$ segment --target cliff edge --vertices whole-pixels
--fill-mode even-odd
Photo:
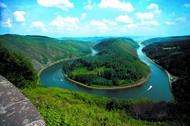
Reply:
[[[45,126],[45,123],[40,114],[30,101],[20,92],[18,88],[17,88],[2,76],[0,74],[0,126]]]

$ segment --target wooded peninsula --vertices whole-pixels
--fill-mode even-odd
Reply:
[[[114,88],[121,87],[131,87],[136,84],[141,84],[140,82],[144,83],[144,79],[145,81],[149,75],[150,71],[149,67],[141,61],[140,60],[137,55],[136,50],[138,47],[138,43],[134,42],[132,39],[122,38],[114,38],[110,39],[106,39],[101,42],[94,47],[94,49],[98,52],[96,55],[83,58],[71,61],[64,63],[63,68],[64,73],[66,77],[67,77],[74,82],[78,82],[78,84],[82,85],[86,85],[87,87],[102,88],[109,89],[110,87]]]

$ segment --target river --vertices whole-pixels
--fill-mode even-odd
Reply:
[[[59,63],[47,68],[43,71],[42,72],[40,76],[40,80],[45,86],[50,87],[58,87],[67,89],[71,90],[75,90],[85,92],[92,94],[95,94],[105,96],[111,98],[117,98],[124,99],[133,98],[138,99],[136,98],[146,97],[154,101],[171,101],[173,98],[169,85],[169,82],[167,74],[160,68],[149,60],[146,56],[142,51],[143,45],[140,44],[140,46],[137,51],[139,58],[149,66],[151,70],[151,75],[147,82],[140,86],[127,89],[106,90],[91,89],[75,84],[64,79],[62,68],[63,63]]]

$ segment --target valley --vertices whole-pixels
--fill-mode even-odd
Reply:
[[[44,36],[36,36],[28,35],[24,36],[20,35],[13,35],[7,34],[5,35],[0,35],[0,44],[4,47],[8,49],[13,52],[18,52],[26,56],[33,64],[36,70],[39,71],[43,68],[48,66],[55,62],[57,62],[60,60],[74,58],[86,55],[90,53],[91,53],[90,48],[96,44],[96,42],[84,42],[76,40],[59,40],[52,38]]]
[[[189,91],[190,87],[190,0],[170,0],[169,2],[164,0],[1,0],[0,3],[0,126],[190,126],[190,95]]]
[[[181,125],[186,123],[176,120],[180,118],[177,114],[181,110],[177,105],[181,106],[178,99],[182,99],[177,95],[179,91],[172,87],[177,104],[168,102],[173,99],[169,86],[169,83],[167,75],[164,71],[149,60],[142,52],[142,48],[146,49],[142,44],[138,44],[131,39],[125,38],[113,38],[109,39],[105,39],[100,42],[91,42],[88,46],[84,46],[86,50],[83,54],[56,60],[57,63],[48,67],[41,72],[40,79],[41,83],[38,82],[38,77],[36,77],[37,73],[34,72],[33,80],[27,80],[27,74],[18,74],[17,78],[16,75],[11,73],[11,70],[7,75],[12,82],[16,84],[21,82],[27,85],[17,85],[21,90],[32,102],[37,108],[44,118],[47,125],[71,124],[74,125],[79,123],[82,125],[86,124],[93,125],[99,125],[103,124],[110,125],[118,124],[123,125],[138,125],[142,124],[147,125]],[[130,75],[132,75],[128,81],[131,87],[137,80],[147,76],[151,73],[150,77],[143,85],[128,89],[99,90],[86,87],[70,82],[64,78],[64,73],[68,75],[69,71],[65,71],[65,69],[74,68],[71,72],[72,76],[77,76],[81,74],[90,75],[100,75],[109,69],[112,69],[111,71],[109,80],[118,76],[118,80],[121,72],[114,68],[118,68],[121,66],[125,67],[120,69],[128,71],[133,70]],[[15,50],[11,49],[10,47],[14,46],[13,39],[15,35],[8,35],[9,45],[5,44],[6,39],[3,35],[3,41],[1,41],[1,56],[5,58],[1,62],[2,71],[5,67],[9,67],[12,64],[19,65],[26,57],[26,61],[18,68],[24,71],[30,67],[29,71],[35,71],[31,63],[32,59],[28,58],[29,53],[21,53],[22,51],[20,47]],[[185,42],[179,46],[168,45],[161,48],[168,53],[177,49],[185,54],[187,50],[181,47],[187,47],[188,43],[184,46]],[[112,79],[112,85],[97,85],[104,88],[110,86],[112,87],[121,86],[127,86],[120,83],[124,81],[119,79],[117,84]],[[73,122],[73,115],[79,114],[77,115],[82,119]],[[86,55],[91,53],[91,48],[98,52],[94,55]],[[45,48],[49,49],[50,47],[43,46],[36,44],[38,46],[43,50]],[[98,111],[101,110],[101,118],[99,118],[95,111]],[[189,115],[183,115],[182,121],[186,122],[187,116]],[[88,118],[89,113],[94,114],[94,117]],[[30,64],[28,68],[24,68],[25,64]],[[44,37],[40,38],[40,42],[43,43]],[[78,45],[78,41],[74,41],[74,44]],[[115,75],[112,76],[113,69],[115,71]],[[182,98],[187,98],[187,96],[183,94]],[[19,42],[18,37],[20,35],[16,35],[17,41]],[[163,111],[156,112],[154,111],[159,109]],[[88,66],[82,66],[85,62]],[[34,40],[30,39],[31,42],[36,40],[35,36]],[[178,87],[177,89],[183,89],[183,87]],[[28,50],[33,46],[28,46]],[[16,55],[22,55],[11,57],[17,53]],[[74,67],[69,67],[69,65],[76,66]],[[60,46],[59,44],[54,43],[55,45]],[[71,59],[71,61],[62,61]],[[51,88],[53,87],[62,87],[60,88]],[[157,53],[149,53],[153,55]],[[10,58],[6,57],[10,54]],[[162,94],[158,93],[162,90]],[[82,93],[84,92],[90,93],[91,94]],[[186,102],[182,104],[186,106]],[[175,111],[171,112],[172,111],[175,107]],[[24,77],[22,80],[18,79]],[[146,46],[151,49],[152,47]],[[20,56],[20,60],[17,60]],[[5,62],[11,62],[8,64]],[[42,85],[46,86],[48,87],[43,87]],[[90,105],[92,111],[90,111]],[[13,58],[14,60],[9,60]],[[154,60],[156,63],[155,57]],[[147,121],[149,120],[154,122]],[[46,54],[48,56],[47,51]]]

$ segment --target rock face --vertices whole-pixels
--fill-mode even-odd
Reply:
[[[12,84],[2,76],[0,74],[0,126],[45,126],[45,123],[40,114],[30,101]]]

